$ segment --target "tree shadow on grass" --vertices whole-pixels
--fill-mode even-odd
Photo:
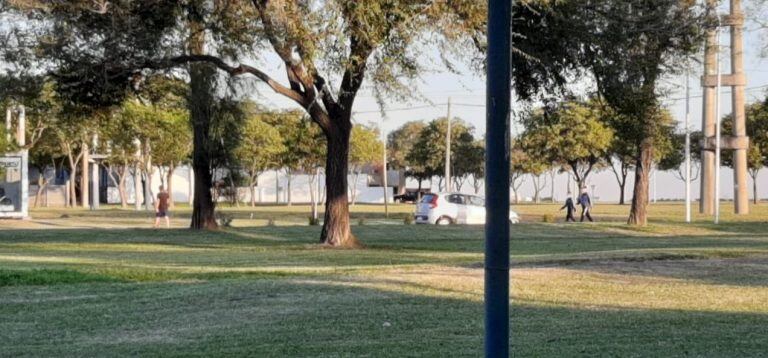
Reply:
[[[568,269],[595,272],[606,274],[631,276],[660,277],[712,284],[738,286],[768,287],[768,257],[762,256],[722,259],[685,259],[679,260],[675,259],[623,260],[595,260],[587,262],[576,262],[570,265],[559,265]],[[543,266],[535,264],[519,266],[532,268]]]
[[[126,284],[85,284],[48,287],[17,287],[0,291],[0,313],[4,318],[0,323],[0,341],[4,356],[211,356],[308,357],[476,357],[482,355],[483,305],[477,301],[349,286],[344,282],[328,279],[292,280],[228,280],[202,283]],[[657,357],[662,356],[762,356],[768,349],[768,343],[763,334],[768,317],[763,314],[621,309],[610,307],[543,307],[534,302],[514,302],[512,308],[512,355],[526,357],[623,356]]]

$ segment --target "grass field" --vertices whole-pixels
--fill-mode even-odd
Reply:
[[[433,227],[402,225],[402,217],[413,209],[405,204],[391,207],[390,219],[384,219],[382,207],[358,205],[353,210],[353,230],[366,248],[340,251],[315,245],[320,228],[307,226],[307,206],[222,209],[234,218],[233,227],[205,234],[186,230],[188,209],[178,208],[170,230],[150,230],[151,214],[113,208],[97,211],[39,209],[33,212],[33,221],[0,221],[0,356],[186,356],[321,357],[475,357],[482,354],[483,237],[482,227]],[[618,356],[755,357],[768,356],[768,203],[754,207],[753,214],[741,217],[725,214],[719,226],[696,214],[694,224],[682,224],[682,204],[652,204],[652,224],[643,229],[623,226],[628,206],[598,205],[594,213],[599,222],[590,224],[541,223],[542,214],[559,214],[555,205],[515,205],[525,222],[513,227],[512,239],[512,355],[526,357]],[[732,209],[724,203],[724,214]]]

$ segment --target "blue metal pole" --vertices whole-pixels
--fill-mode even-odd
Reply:
[[[486,124],[485,190],[486,196],[485,252],[485,357],[509,357],[509,269],[510,265],[509,234],[509,214],[510,206],[509,193],[510,143],[511,59],[511,17],[513,0],[488,0],[488,35],[487,63]]]

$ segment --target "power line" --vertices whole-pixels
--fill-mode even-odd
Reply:
[[[416,106],[396,108],[389,109],[385,108],[378,110],[355,111],[351,112],[354,114],[359,114],[378,113],[385,112],[406,111],[420,109],[432,108],[446,105],[446,103],[440,103],[438,104]]]
[[[766,88],[768,88],[768,84],[763,85],[754,87],[746,88],[745,91],[752,91],[761,89]],[[672,101],[677,101],[687,99],[684,97],[677,97],[675,98],[665,98],[665,100]],[[704,94],[700,94],[698,95],[693,95],[689,98],[702,98]],[[722,93],[724,94],[730,94],[733,92],[729,91],[727,92]]]
[[[389,109],[385,108],[377,110],[353,111],[353,115],[362,114],[369,114],[387,112],[396,112],[432,108],[447,106],[447,103],[434,103],[436,104],[414,106],[394,108]],[[452,103],[453,106],[480,108],[484,108],[487,106],[483,104],[457,103]],[[745,92],[753,91],[768,88],[768,84],[746,88]],[[663,98],[663,100],[670,101],[676,101],[685,100],[685,97],[674,97],[672,98]],[[703,98],[703,92],[695,95],[691,95],[690,98]],[[722,94],[729,94],[732,92],[729,91]]]

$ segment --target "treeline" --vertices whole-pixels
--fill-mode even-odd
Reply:
[[[37,180],[38,193],[42,193],[54,178],[44,174],[51,169],[68,185],[67,206],[89,206],[86,199],[90,174],[87,163],[91,161],[105,168],[110,181],[117,187],[121,206],[126,209],[130,201],[127,180],[132,177],[135,209],[141,206],[140,195],[144,197],[144,203],[149,211],[158,185],[164,185],[169,192],[173,192],[173,175],[177,168],[191,163],[193,136],[185,94],[190,90],[188,84],[173,77],[159,75],[148,78],[140,89],[117,105],[96,110],[69,105],[56,95],[51,83],[40,77],[37,84],[31,84],[26,92],[6,97],[0,105],[0,110],[24,105],[26,113],[30,165],[40,173]],[[266,109],[249,100],[222,98],[212,111],[211,133],[206,150],[211,159],[211,172],[216,184],[211,188],[213,197],[227,196],[235,206],[242,202],[236,188],[245,186],[251,189],[250,204],[255,205],[255,189],[260,175],[269,170],[284,171],[288,178],[298,173],[309,175],[313,204],[320,196],[314,184],[325,163],[325,139],[319,127],[313,124],[303,112],[294,110],[283,111]],[[360,175],[372,165],[380,165],[383,158],[383,145],[377,128],[360,124],[352,129],[350,143],[350,172],[356,184]],[[3,144],[4,151],[13,149],[11,143]],[[161,183],[152,183],[156,173],[161,179]],[[32,206],[39,205],[39,194]],[[354,191],[350,195],[352,202],[356,199]],[[287,202],[291,201],[289,184]]]

